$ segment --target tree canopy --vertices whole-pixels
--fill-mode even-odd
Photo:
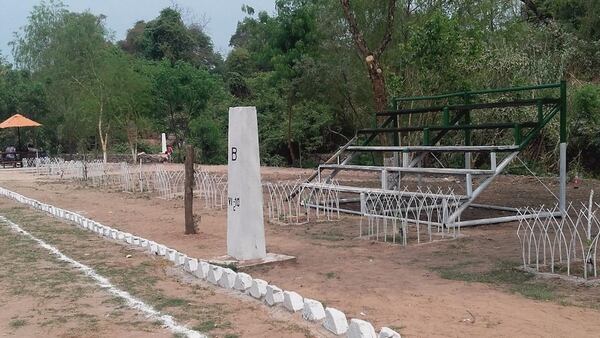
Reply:
[[[600,114],[600,6],[597,1],[577,0],[513,0],[509,1],[401,0],[370,1],[364,0],[276,0],[274,13],[258,12],[248,5],[240,8],[245,14],[230,39],[231,49],[225,57],[215,51],[212,40],[201,24],[185,21],[177,8],[164,8],[153,20],[136,22],[127,32],[124,40],[115,42],[106,29],[104,16],[86,12],[73,12],[57,1],[42,2],[33,8],[26,25],[16,33],[12,43],[14,66],[0,57],[0,118],[22,112],[45,125],[29,137],[49,152],[126,152],[134,156],[140,150],[157,152],[155,141],[161,131],[169,133],[177,148],[184,143],[196,144],[203,162],[216,163],[225,161],[227,106],[252,105],[258,108],[262,160],[264,164],[311,166],[354,134],[356,129],[373,125],[375,111],[386,107],[389,97],[419,95],[451,91],[555,82],[565,78],[570,83],[569,106],[572,163],[582,170],[595,171],[598,167],[589,158],[600,154],[597,121]],[[540,142],[542,149],[553,152],[559,134],[548,131]],[[528,155],[532,161],[545,161],[536,157],[539,152]]]

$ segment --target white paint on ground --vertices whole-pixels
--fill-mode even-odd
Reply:
[[[78,262],[65,255],[56,248],[39,239],[23,229],[15,223],[9,220],[5,216],[0,216],[0,220],[6,223],[14,230],[20,233],[34,241],[41,247],[49,251],[53,254],[60,260],[69,263],[89,277],[95,280],[97,285],[106,290],[115,296],[124,299],[129,307],[141,311],[151,320],[157,320],[163,323],[164,327],[168,328],[172,333],[182,334],[192,338],[203,338],[207,336],[195,331],[180,325],[174,320],[172,316],[163,314],[147,304],[136,298],[127,292],[117,288],[106,278],[96,273],[95,270],[88,266]]]

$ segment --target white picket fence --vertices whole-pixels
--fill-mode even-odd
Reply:
[[[532,214],[536,217],[521,220],[517,232],[522,251],[522,260],[524,268],[536,271],[567,275],[589,279],[598,277],[598,247],[600,239],[600,222],[599,217],[600,205],[592,202],[591,197],[588,205],[582,204],[578,209],[571,204],[562,217],[552,215],[559,210],[557,206],[551,209],[542,207],[538,209],[523,210],[523,214]]]
[[[59,158],[40,158],[33,161],[28,161],[27,166],[33,169],[34,174],[85,184],[89,186],[111,188],[133,193],[148,193],[167,200],[183,196],[184,186],[184,170],[169,170],[162,165],[149,166],[135,165],[124,163],[104,163],[100,161],[65,161]],[[194,175],[195,187],[194,194],[202,201],[205,208],[217,209],[224,208],[227,200],[227,181],[225,175],[217,175],[207,171],[197,170]]]

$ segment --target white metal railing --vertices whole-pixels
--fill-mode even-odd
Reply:
[[[600,205],[592,202],[591,197],[588,205],[582,204],[578,209],[571,204],[562,216],[554,216],[559,209],[558,205],[551,209],[543,207],[536,209],[526,209],[522,211],[523,215],[530,214],[534,217],[524,217],[520,220],[517,232],[522,251],[522,260],[524,268],[540,272],[546,272],[578,277],[586,279],[598,277],[598,244],[600,240],[600,221],[598,217]]]

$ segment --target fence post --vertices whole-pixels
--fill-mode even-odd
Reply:
[[[196,230],[194,222],[193,209],[193,198],[194,176],[194,149],[191,144],[186,145],[185,170],[184,193],[185,219],[185,234],[196,234]]]

